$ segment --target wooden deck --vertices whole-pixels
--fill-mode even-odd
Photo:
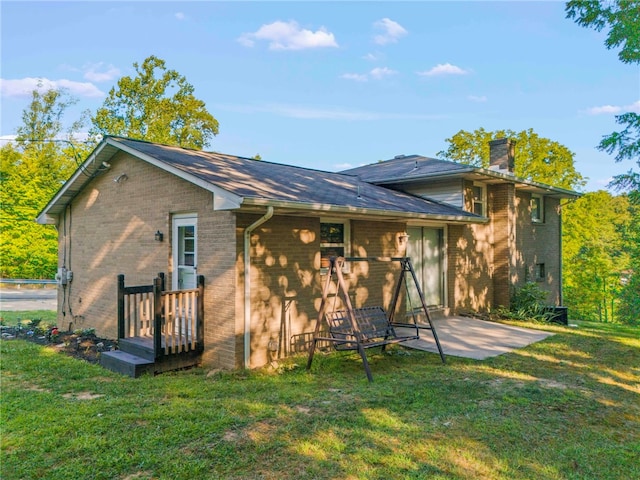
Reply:
[[[164,291],[164,275],[160,274],[154,280],[153,285],[125,286],[124,275],[118,275],[118,350],[105,353],[101,358],[101,364],[108,369],[134,377],[147,373],[154,374],[199,365],[204,347],[204,311],[202,298],[204,294],[204,277],[198,275],[198,285],[195,289],[175,291]]]

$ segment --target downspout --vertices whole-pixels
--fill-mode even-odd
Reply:
[[[274,210],[273,206],[268,206],[266,214],[245,229],[244,234],[244,368],[250,368],[250,336],[251,313],[250,256],[250,236],[254,229],[258,227],[270,219],[273,215]]]

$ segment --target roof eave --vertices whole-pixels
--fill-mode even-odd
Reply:
[[[308,211],[319,212],[329,214],[334,214],[366,216],[393,217],[401,219],[428,220],[450,223],[487,223],[489,218],[477,216],[432,214],[375,209],[363,207],[343,206],[328,204],[281,201],[277,201],[259,198],[245,198],[243,202],[243,207],[266,207],[270,206],[284,210],[288,209],[307,212]]]
[[[418,183],[425,180],[443,179],[450,178],[463,178],[466,176],[474,174],[493,178],[511,183],[519,184],[528,186],[548,195],[561,198],[578,198],[582,196],[582,193],[557,187],[534,181],[521,178],[511,174],[499,172],[479,167],[471,167],[449,172],[440,172],[422,175],[415,177],[399,177],[387,179],[383,181],[370,181],[374,184],[379,185]]]
[[[213,210],[229,210],[240,208],[243,198],[204,180],[129,147],[119,142],[117,138],[105,137],[84,162],[59,190],[43,209],[37,214],[36,221],[40,224],[57,224],[58,216],[64,209],[86,185],[100,174],[107,172],[110,166],[104,166],[118,151],[122,151],[157,167],[204,189],[213,194]]]

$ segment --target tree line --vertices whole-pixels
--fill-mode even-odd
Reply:
[[[50,199],[96,145],[103,135],[115,135],[195,149],[206,148],[218,131],[218,121],[207,111],[205,103],[195,97],[193,86],[178,72],[167,69],[164,61],[151,55],[140,64],[134,62],[135,76],[121,78],[109,92],[103,104],[92,117],[88,111],[65,132],[62,121],[67,109],[77,101],[63,90],[33,91],[31,101],[25,109],[14,141],[0,147],[0,201],[3,209],[0,218],[0,276],[10,278],[53,278],[57,267],[57,233],[53,226],[36,224],[34,219]],[[574,317],[590,320],[640,323],[640,174],[632,169],[614,179],[611,186],[619,192],[615,196],[605,191],[587,193],[576,201],[563,206],[563,251],[565,302]],[[438,154],[447,159],[487,167],[489,162],[488,141],[506,136],[515,139],[518,162],[515,172],[519,177],[567,189],[581,189],[586,181],[575,169],[574,154],[560,143],[540,136],[531,129],[519,132],[509,130],[489,131],[480,128],[472,132],[460,131],[448,139],[448,149]],[[621,47],[620,60],[627,63],[640,63],[640,1],[620,1],[606,3],[571,1],[566,4],[567,17],[586,27],[610,30],[606,43],[607,49]],[[615,155],[615,161],[635,160],[640,167],[640,115],[631,112],[615,117],[624,130],[603,137],[597,148]],[[80,133],[89,121],[90,125],[88,141],[78,141]]]

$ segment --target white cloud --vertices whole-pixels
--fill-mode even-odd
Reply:
[[[380,60],[383,56],[381,53],[377,52],[375,53],[368,53],[362,57],[364,59],[370,61],[375,61]]]
[[[400,37],[407,35],[408,31],[398,23],[387,18],[380,19],[373,24],[376,29],[382,30],[382,33],[374,36],[374,41],[376,44],[383,45],[390,43],[396,43]]]
[[[0,146],[3,146],[11,143],[14,142],[14,141],[17,136],[18,135],[1,135],[0,138]]]
[[[614,114],[614,115],[623,113],[624,112],[629,112],[640,113],[640,100],[629,105],[619,106],[611,105],[607,105],[592,107],[585,110],[586,114],[593,115],[607,114],[609,115]]]
[[[393,70],[386,67],[377,67],[373,69],[369,72],[370,76],[375,79],[381,79],[387,76],[393,75],[397,73],[397,72]]]
[[[103,97],[104,93],[93,84],[88,82],[78,82],[66,79],[52,80],[45,78],[37,78],[27,77],[22,79],[0,79],[0,92],[2,96],[11,97],[15,97],[30,96],[33,90],[38,90],[42,92],[52,89],[66,89],[71,94],[83,97]]]
[[[349,163],[344,163],[340,164],[335,164],[334,167],[337,170],[335,171],[340,171],[349,169],[353,168],[353,165]]]
[[[487,101],[488,100],[486,96],[484,96],[468,95],[468,100],[475,102],[482,103]]]
[[[186,15],[182,12],[179,12],[175,13],[175,18],[180,21],[182,21],[186,19]]]
[[[368,81],[368,77],[367,74],[346,73],[342,75],[341,74],[341,78],[352,80],[360,82],[364,82]]]
[[[470,72],[457,66],[453,65],[449,63],[444,64],[439,64],[427,71],[417,72],[418,75],[423,76],[429,76],[452,75],[465,75]]]
[[[379,80],[385,77],[399,73],[397,71],[390,69],[386,67],[376,67],[366,74],[348,73],[341,75],[341,78],[362,82],[366,82],[370,79]]]
[[[329,32],[323,27],[314,32],[300,27],[298,23],[292,20],[288,22],[277,21],[270,24],[262,25],[256,32],[243,34],[238,38],[238,42],[247,47],[253,47],[256,41],[267,41],[269,45],[269,50],[299,50],[315,48],[338,47],[338,45],[333,34]]]
[[[120,70],[114,66],[110,64],[106,66],[103,61],[98,63],[85,65],[82,69],[84,72],[84,78],[92,82],[96,82],[98,83],[110,81],[120,76]]]

